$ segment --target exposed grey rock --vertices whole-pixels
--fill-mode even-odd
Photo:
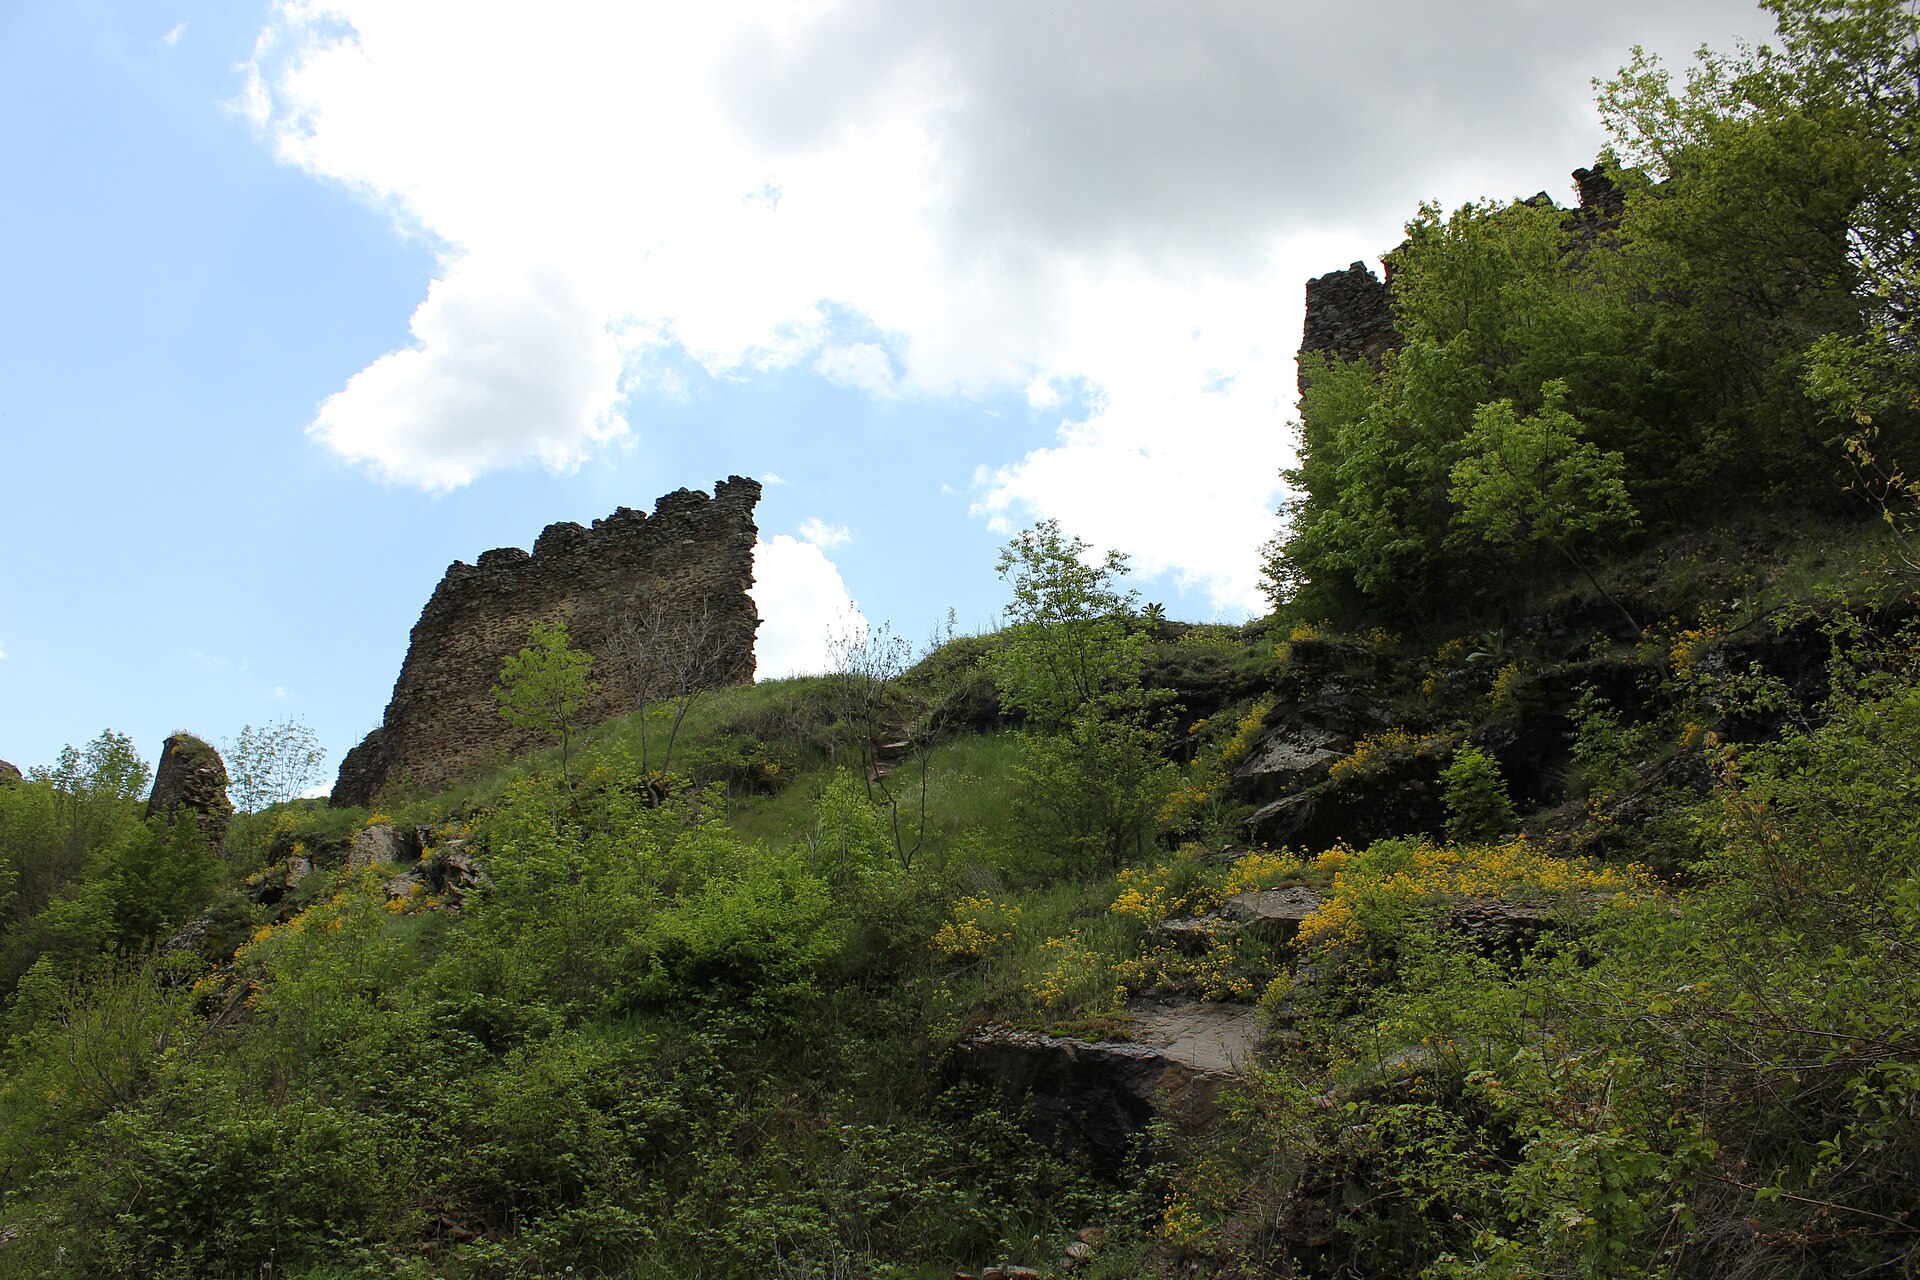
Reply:
[[[1163,997],[1143,997],[1128,1004],[1133,1039],[1158,1049],[1170,1063],[1187,1071],[1236,1078],[1254,1058],[1265,1036],[1258,1013],[1252,1006]]]
[[[1095,1042],[992,1024],[980,1029],[956,1046],[953,1066],[958,1075],[990,1083],[1004,1097],[1020,1104],[1029,1129],[1039,1139],[1061,1149],[1082,1152],[1108,1171],[1120,1168],[1141,1148],[1147,1123],[1158,1115],[1186,1128],[1203,1124],[1213,1115],[1220,1092],[1256,1054],[1263,1033],[1257,1012],[1250,1007],[1155,997],[1130,1004],[1135,1039]]]
[[[1322,905],[1322,896],[1310,886],[1288,885],[1243,892],[1230,898],[1220,909],[1220,916],[1230,922],[1257,932],[1272,945],[1284,945],[1292,942],[1304,920]]]
[[[421,856],[405,873],[388,878],[385,887],[389,898],[411,898],[426,894],[435,895],[436,904],[458,911],[468,895],[491,883],[464,841],[456,839]]]
[[[1155,927],[1155,932],[1168,940],[1184,955],[1198,955],[1204,953],[1224,931],[1222,918],[1212,915],[1196,917],[1175,917],[1166,919]]]
[[[203,913],[179,928],[163,945],[162,950],[167,953],[183,953],[200,954],[212,926],[211,918]]]
[[[390,824],[381,823],[371,825],[356,833],[349,847],[346,866],[350,870],[391,865],[414,860],[418,857],[418,848]]]
[[[1323,779],[1331,765],[1351,751],[1351,740],[1325,728],[1290,720],[1274,727],[1236,769],[1233,778],[1241,792],[1251,798],[1262,799],[1292,794]]]

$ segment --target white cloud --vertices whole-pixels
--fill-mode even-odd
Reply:
[[[162,35],[161,42],[168,47],[177,46],[188,24],[184,21],[177,24]]]
[[[411,317],[415,346],[376,359],[321,405],[308,431],[347,460],[369,464],[385,477],[436,491],[459,487],[486,469],[513,464],[531,455],[557,471],[576,465],[590,449],[627,431],[617,389],[621,360],[614,337],[565,272],[537,267],[496,272],[498,261],[468,259],[452,264]]]
[[[852,538],[851,529],[842,525],[829,525],[817,517],[810,517],[799,526],[799,534],[801,539],[825,551],[847,544]]]
[[[843,345],[829,345],[821,353],[813,368],[831,382],[883,398],[896,396],[894,368],[884,349],[872,343],[855,343]]]
[[[853,630],[864,631],[867,622],[850,596],[838,569],[818,545],[782,534],[756,545],[753,595],[762,620],[756,643],[757,678],[771,678],[824,672],[830,664],[829,648],[831,637]]]
[[[1055,514],[1074,532],[1134,552],[1140,567],[1202,586],[1223,611],[1256,608],[1255,572],[1284,460],[1303,279],[1391,246],[1418,199],[1560,191],[1600,141],[1587,80],[1618,65],[1632,40],[1679,51],[1758,25],[1748,0],[1620,0],[1607,6],[1483,0],[1470,9],[1399,0],[1373,5],[943,2],[741,0],[719,5],[635,5],[602,0],[528,10],[505,0],[469,0],[450,21],[443,10],[376,0],[283,0],[259,42],[239,103],[287,162],[358,191],[443,250],[441,273],[412,319],[413,344],[364,368],[322,406],[309,429],[326,447],[395,481],[441,490],[529,460],[565,470],[628,431],[623,389],[670,385],[670,360],[728,379],[798,367],[882,398],[1025,391],[1034,409],[1076,402],[1056,441],[1021,458],[991,457],[977,511],[1002,523]]]
[[[3,642],[0,642],[0,660],[5,660],[7,656]]]
[[[763,486],[770,486],[786,484],[786,479],[773,471],[763,471],[758,475]]]

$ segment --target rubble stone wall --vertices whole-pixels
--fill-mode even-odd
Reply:
[[[762,491],[757,481],[736,476],[715,485],[713,494],[682,489],[659,498],[652,514],[624,507],[587,528],[570,521],[549,525],[529,552],[505,547],[450,566],[413,629],[408,652],[381,725],[344,758],[331,798],[332,805],[370,805],[383,790],[430,791],[469,778],[545,743],[507,724],[491,692],[505,659],[525,646],[533,623],[565,621],[574,647],[594,656],[592,675],[599,687],[582,722],[597,723],[634,708],[634,624],[646,620],[684,636],[697,618],[706,654],[699,671],[702,685],[713,686],[752,680],[758,613],[750,595],[757,530],[752,514]]]

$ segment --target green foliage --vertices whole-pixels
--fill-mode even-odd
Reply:
[[[1142,848],[1175,777],[1159,752],[1160,734],[1148,725],[1151,696],[1140,679],[1151,651],[1149,636],[1131,625],[1134,595],[1120,592],[1115,581],[1126,571],[1126,558],[1115,551],[1092,563],[1086,542],[1066,538],[1055,521],[1044,521],[1021,534],[1001,552],[1000,573],[1013,589],[1003,641],[987,658],[1005,706],[1024,715],[1036,733],[1028,738],[1016,774],[1021,790],[1019,810],[1033,836],[1072,869],[1111,865]]]
[[[1012,589],[1003,641],[987,658],[1004,704],[1044,729],[1061,729],[1089,708],[1107,716],[1136,712],[1144,701],[1140,677],[1150,651],[1149,637],[1129,625],[1136,596],[1119,591],[1116,581],[1126,573],[1127,557],[1111,550],[1097,562],[1088,560],[1092,548],[1080,538],[1067,539],[1056,521],[1046,520],[1021,533],[1000,552],[999,573]]]
[[[1572,558],[1579,544],[1623,531],[1634,523],[1635,512],[1622,479],[1624,460],[1619,453],[1602,453],[1582,437],[1582,425],[1566,409],[1567,383],[1555,380],[1541,388],[1539,412],[1519,418],[1510,399],[1480,406],[1462,443],[1463,455],[1450,471],[1455,526],[1494,544],[1546,543],[1561,554]]]
[[[1459,842],[1492,841],[1509,834],[1518,827],[1518,818],[1497,761],[1476,747],[1466,746],[1456,752],[1453,760],[1441,775],[1444,802],[1448,813],[1447,834],[1449,839]]]
[[[161,939],[162,932],[181,923],[206,904],[219,878],[219,861],[191,813],[179,809],[171,816],[155,816],[118,843],[106,856],[103,876],[88,889],[107,901],[111,944],[124,954],[141,950]]]
[[[1420,621],[1461,609],[1498,607],[1539,575],[1540,565],[1514,576],[1476,540],[1551,548],[1598,587],[1594,553],[1610,550],[1638,517],[1656,534],[1694,522],[1701,511],[1788,499],[1829,504],[1844,472],[1834,436],[1851,431],[1869,490],[1909,471],[1920,447],[1912,323],[1920,185],[1911,155],[1920,18],[1897,0],[1780,0],[1781,47],[1705,56],[1679,90],[1657,61],[1642,54],[1600,93],[1616,147],[1598,166],[1623,190],[1625,212],[1562,211],[1540,200],[1421,210],[1392,261],[1395,316],[1405,344],[1378,369],[1312,358],[1303,363],[1302,438],[1284,540],[1271,549],[1267,575],[1277,602],[1299,598],[1323,612]]]
[[[529,633],[529,645],[503,661],[501,674],[491,691],[504,717],[516,727],[554,737],[560,745],[562,775],[571,792],[572,780],[569,767],[573,742],[581,727],[581,716],[595,687],[589,678],[592,656],[573,649],[564,620],[552,623],[534,622]]]
[[[869,798],[866,785],[849,770],[836,768],[829,776],[825,790],[816,804],[810,844],[817,867],[835,881],[844,882],[861,879],[874,873],[894,847],[882,809]]]

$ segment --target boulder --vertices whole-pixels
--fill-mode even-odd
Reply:
[[[215,847],[221,846],[234,809],[225,792],[229,780],[221,756],[211,745],[191,734],[181,733],[166,738],[146,811],[148,819],[158,814],[171,814],[182,806],[194,813],[201,829]]]
[[[1352,750],[1352,740],[1326,728],[1291,720],[1272,728],[1234,772],[1235,791],[1251,800],[1262,801],[1293,794],[1324,779],[1331,765]]]
[[[1171,917],[1156,925],[1154,931],[1174,945],[1175,949],[1186,955],[1198,955],[1207,951],[1224,931],[1223,922],[1216,914],[1196,917]]]
[[[1251,890],[1234,895],[1216,911],[1199,917],[1172,917],[1156,925],[1156,932],[1185,954],[1198,956],[1227,935],[1243,930],[1252,931],[1271,946],[1282,947],[1291,943],[1304,920],[1322,904],[1320,893],[1308,886],[1297,884]]]
[[[389,899],[412,899],[428,894],[435,895],[434,905],[458,912],[468,895],[491,884],[464,840],[456,839],[441,847],[422,854],[405,873],[388,878],[385,887]]]
[[[1213,1116],[1220,1093],[1254,1057],[1265,1035],[1257,1012],[1252,1007],[1163,997],[1137,1000],[1129,1007],[1135,1039],[1097,1042],[992,1024],[982,1027],[956,1046],[952,1068],[959,1077],[988,1083],[1007,1101],[1018,1104],[1030,1133],[1058,1149],[1082,1154],[1104,1172],[1117,1172],[1143,1151],[1147,1124],[1157,1116],[1186,1129],[1200,1126]]]
[[[366,827],[355,834],[349,846],[346,865],[349,870],[378,867],[416,860],[419,856],[419,847],[414,841],[415,832],[411,830],[404,834],[390,824],[378,823]]]
[[[1272,946],[1289,945],[1297,935],[1303,921],[1323,904],[1321,895],[1311,887],[1303,885],[1288,885],[1248,891],[1232,896],[1220,909],[1219,916],[1237,927],[1254,931]]]
[[[258,905],[282,909],[275,914],[281,919],[292,912],[293,903],[289,896],[314,869],[311,859],[303,855],[291,855],[278,864],[256,873],[248,878],[244,890],[248,899]]]
[[[1344,842],[1357,848],[1390,836],[1439,833],[1447,821],[1438,778],[1454,744],[1448,737],[1437,735],[1421,739],[1413,750],[1383,758],[1364,773],[1329,778],[1308,789],[1264,805],[1246,820],[1250,837],[1269,846],[1290,846],[1316,850]]]

